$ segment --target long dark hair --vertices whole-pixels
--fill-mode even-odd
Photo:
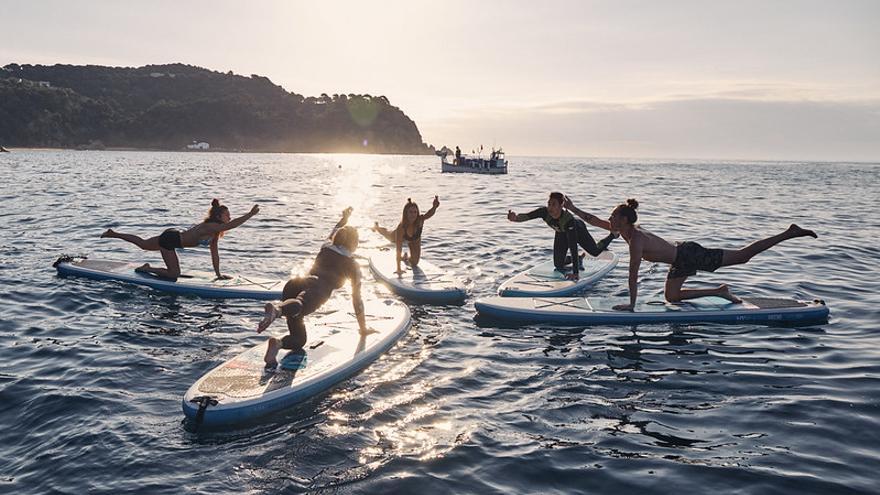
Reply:
[[[224,223],[221,218],[224,213],[228,213],[229,211],[227,206],[221,204],[219,199],[215,198],[212,201],[211,207],[209,210],[207,215],[204,220],[204,223]],[[222,231],[217,236],[222,237],[226,233]]]
[[[398,228],[407,228],[407,213],[410,208],[415,208],[418,214],[420,211],[418,205],[409,198],[403,209],[401,221],[398,226]],[[414,223],[414,227],[418,227],[421,218],[417,218]]]

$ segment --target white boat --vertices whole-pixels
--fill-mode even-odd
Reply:
[[[492,152],[489,158],[461,156],[451,162],[447,161],[447,156],[449,156],[451,150],[445,147],[435,153],[441,157],[441,168],[444,173],[456,173],[499,174],[507,174],[508,162],[505,158],[503,150],[500,149]]]

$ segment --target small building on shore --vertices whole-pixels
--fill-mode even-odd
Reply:
[[[193,141],[191,144],[187,145],[187,149],[190,150],[208,150],[211,148],[210,147],[209,143],[200,141]]]

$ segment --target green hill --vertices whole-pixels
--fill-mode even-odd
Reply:
[[[8,64],[0,70],[0,145],[27,147],[126,147],[179,150],[195,140],[208,142],[213,149],[261,151],[312,152],[355,152],[421,154],[431,153],[433,149],[424,143],[415,123],[385,97],[355,94],[309,97],[290,92],[259,75],[244,76],[213,71],[183,64],[153,65],[136,68],[60,65],[49,66]]]

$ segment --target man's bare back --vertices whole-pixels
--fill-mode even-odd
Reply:
[[[659,262],[671,264],[675,261],[676,251],[676,247],[664,239],[646,230],[636,226],[632,231],[630,236],[623,235],[623,237],[631,247],[636,239],[641,240],[642,251],[641,256],[643,260],[654,262]]]

